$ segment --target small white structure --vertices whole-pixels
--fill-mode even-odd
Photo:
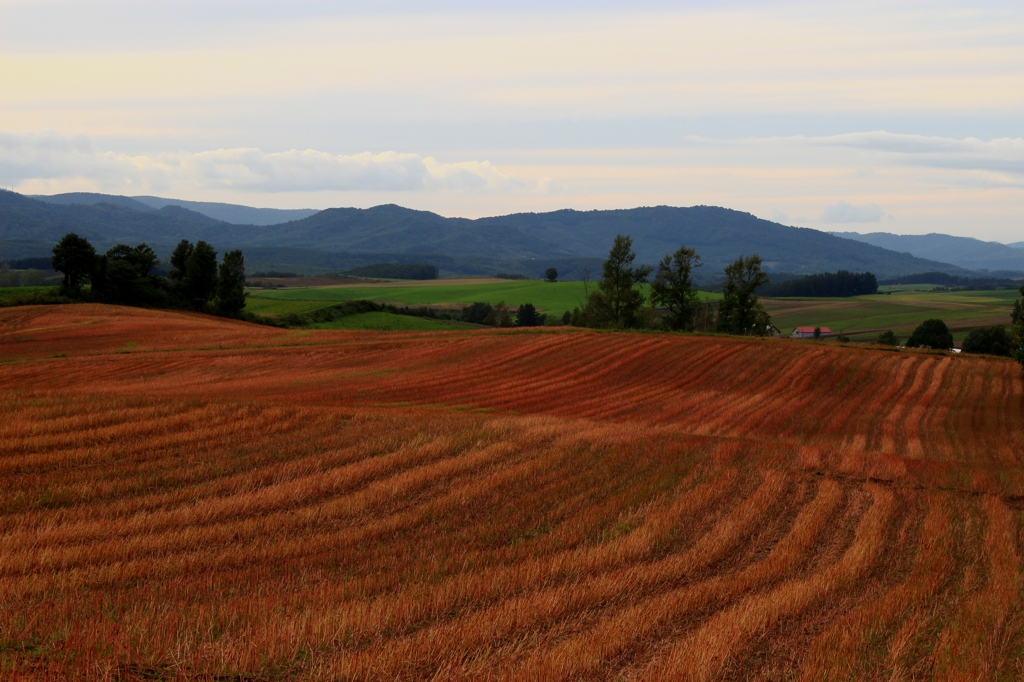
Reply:
[[[820,338],[825,338],[831,336],[832,333],[829,327],[822,327],[818,328],[809,326],[801,326],[795,328],[792,334],[792,338],[797,338],[801,339],[814,338],[815,329],[820,329]]]

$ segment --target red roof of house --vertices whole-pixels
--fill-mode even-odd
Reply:
[[[796,331],[803,333],[813,333],[816,327],[810,326],[800,326],[796,328]],[[820,327],[821,333],[831,333],[830,328],[826,327]]]

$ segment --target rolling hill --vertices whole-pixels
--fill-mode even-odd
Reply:
[[[65,204],[92,204],[107,203],[137,210],[158,210],[168,206],[177,206],[205,216],[216,221],[242,225],[269,225],[278,224],[307,217],[318,211],[311,209],[288,209],[258,208],[228,203],[190,201],[151,196],[143,196],[129,197],[96,193],[77,192],[54,195],[34,195],[30,197],[50,203]]]
[[[888,233],[875,233],[861,234],[849,232],[833,233],[840,237],[863,242],[891,250],[909,253],[917,257],[949,263],[971,270],[1005,271],[1024,272],[1024,251],[1020,247],[994,242],[988,242],[972,238],[933,233],[925,235],[899,235]]]
[[[1024,392],[1019,365],[1009,360],[717,336],[541,331],[365,332],[293,331],[188,313],[83,305],[0,309],[0,445],[4,492],[0,499],[0,628],[5,679],[430,680],[977,680],[1016,679],[1024,647],[1021,611]]]
[[[720,278],[722,268],[740,255],[760,254],[769,270],[796,274],[839,270],[870,271],[881,277],[933,271],[967,274],[964,268],[809,229],[783,226],[740,211],[704,206],[688,208],[656,207],[587,212],[567,210],[539,214],[528,213],[478,219],[449,218],[388,204],[367,209],[339,208],[324,210],[298,220],[272,225],[240,225],[224,222],[182,205],[137,208],[143,198],[111,197],[109,203],[98,199],[104,195],[63,195],[58,204],[7,192],[0,192],[0,258],[47,254],[50,246],[66,232],[77,231],[103,249],[119,242],[147,242],[165,256],[179,239],[203,239],[219,247],[261,252],[259,262],[266,266],[285,265],[278,250],[287,250],[290,268],[303,267],[303,262],[326,261],[330,254],[347,254],[346,267],[356,266],[361,254],[385,260],[448,260],[437,264],[449,273],[492,274],[499,269],[539,276],[547,266],[562,262],[566,275],[605,256],[616,233],[632,235],[639,262],[654,264],[683,244],[696,248],[706,265],[696,275],[705,281]],[[39,253],[24,253],[28,243],[35,244]],[[77,197],[87,203],[67,203]],[[17,256],[6,253],[19,248]]]

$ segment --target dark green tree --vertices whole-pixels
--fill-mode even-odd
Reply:
[[[552,267],[545,270],[545,280],[548,282],[553,282],[557,281],[558,273],[557,268]]]
[[[936,349],[948,349],[953,347],[953,338],[946,324],[941,319],[927,319],[916,328],[907,342],[907,347],[922,347]]]
[[[723,298],[719,306],[717,330],[728,334],[765,336],[768,332],[771,322],[770,317],[754,294],[756,289],[770,281],[768,275],[761,270],[762,260],[757,254],[747,258],[741,257],[726,267],[725,272],[727,280],[723,290]]]
[[[652,270],[649,266],[633,266],[636,256],[632,248],[631,237],[620,234],[616,236],[608,257],[603,266],[603,278],[598,284],[598,291],[591,294],[581,318],[586,320],[586,326],[608,326],[616,328],[623,328],[635,326],[638,312],[646,298],[638,287],[646,281]]]
[[[217,310],[220,315],[236,316],[244,309],[246,296],[245,289],[245,279],[244,258],[240,249],[226,252],[219,268],[219,275],[217,279]]]
[[[673,255],[666,255],[659,265],[655,279],[651,286],[651,296],[653,303],[668,308],[669,314],[664,321],[671,330],[694,330],[696,311],[699,304],[699,295],[692,279],[693,269],[701,266],[700,257],[693,249],[682,246]]]
[[[563,325],[569,325],[572,320],[572,313],[568,310],[564,312],[564,313],[561,319]]]
[[[898,338],[893,331],[889,330],[880,333],[875,342],[880,345],[888,345],[895,346],[900,344]]]
[[[535,306],[530,303],[521,304],[517,311],[515,325],[522,327],[529,327],[540,326],[543,322],[544,316],[537,313]]]
[[[998,325],[974,329],[966,337],[962,345],[962,352],[995,355],[1009,357],[1015,348],[1014,339],[1004,326]]]
[[[463,308],[461,316],[462,321],[477,324],[485,324],[485,321],[492,312],[493,308],[490,304],[482,302],[475,302],[468,306]]]
[[[68,233],[54,246],[51,261],[51,265],[54,270],[62,273],[64,277],[61,287],[62,293],[72,296],[80,295],[82,286],[86,279],[90,278],[96,268],[97,258],[94,247],[85,239],[74,233]]]
[[[489,325],[501,327],[509,327],[513,325],[513,322],[504,301],[500,301],[493,306],[491,311],[485,318],[483,323]]]
[[[185,264],[185,275],[182,280],[184,297],[188,306],[197,310],[203,309],[208,301],[215,296],[217,281],[217,254],[210,245],[203,241],[199,241],[191,250]]]
[[[188,240],[182,240],[176,247],[172,254],[170,261],[171,268],[168,274],[168,279],[177,287],[181,287],[186,276],[188,260],[193,251],[194,247]]]

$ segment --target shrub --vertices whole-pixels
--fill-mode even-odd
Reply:
[[[948,349],[953,347],[953,338],[947,326],[941,319],[928,319],[921,323],[914,331],[906,345],[910,347],[923,347],[935,349]]]
[[[899,345],[899,339],[892,330],[886,330],[879,334],[875,342],[880,345],[889,345],[894,346]]]
[[[970,353],[979,353],[1009,357],[1014,349],[1015,343],[1005,327],[999,325],[979,328],[971,331],[963,342],[962,351]]]

